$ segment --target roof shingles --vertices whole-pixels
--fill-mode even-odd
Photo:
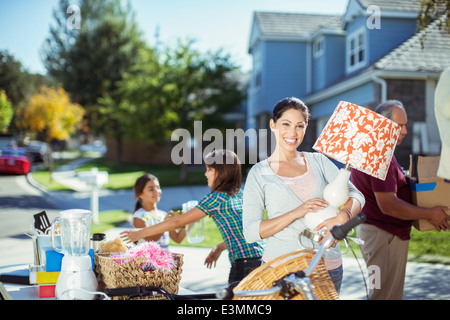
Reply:
[[[395,71],[433,71],[431,72],[441,71],[450,65],[450,33],[440,30],[436,22],[431,24],[423,31],[415,35],[377,61],[372,67],[380,70]],[[342,30],[342,16],[336,15],[311,14],[297,13],[269,12],[260,12],[255,12],[255,21],[258,25],[262,37],[279,37],[302,38],[309,37],[322,28],[338,30]],[[374,5],[379,6],[381,10],[389,11],[418,12],[420,8],[420,1],[416,0],[358,0],[361,5],[366,8],[370,5]],[[422,38],[423,33],[426,33],[426,37]],[[421,38],[424,45],[422,48]]]
[[[262,36],[296,36],[301,37],[308,36],[322,27],[331,28],[340,28],[341,24],[341,16],[335,15],[327,15],[307,14],[291,13],[269,12],[255,12],[255,21],[258,23]]]
[[[434,72],[443,70],[450,65],[450,34],[439,28],[436,21],[428,26],[425,30],[415,35],[379,60],[375,64],[375,69],[394,71],[429,71]],[[423,48],[421,41],[423,39]],[[421,37],[425,34],[425,38]]]
[[[364,8],[368,8],[369,6],[374,5],[379,7],[381,11],[390,11],[413,12],[419,12],[420,8],[420,0],[359,0],[359,2]]]

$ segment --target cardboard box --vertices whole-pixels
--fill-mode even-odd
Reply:
[[[437,173],[440,157],[411,156],[410,159],[410,170],[409,170],[411,178],[410,186],[412,191],[412,199],[414,204],[420,207],[430,208],[436,206],[450,206],[450,182],[441,178],[437,177]],[[426,220],[423,219],[414,221],[413,226],[420,231],[424,231],[437,230]],[[449,222],[450,220],[450,210],[446,211],[449,216]]]

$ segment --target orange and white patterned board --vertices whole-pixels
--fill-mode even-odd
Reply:
[[[350,163],[352,167],[384,181],[399,137],[401,128],[397,123],[369,109],[353,104],[349,102],[341,101],[338,105],[313,147],[313,149],[326,155],[340,162],[346,163]]]

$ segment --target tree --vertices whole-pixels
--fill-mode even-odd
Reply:
[[[0,133],[4,133],[6,132],[11,121],[13,116],[13,108],[10,102],[9,102],[4,90],[0,90]]]
[[[3,89],[11,100],[14,105],[26,99],[27,95],[31,88],[30,83],[26,81],[24,72],[22,68],[22,64],[6,51],[0,51],[0,89]]]
[[[441,19],[438,23],[440,27],[444,28],[445,30],[450,31],[450,0],[421,0],[420,11],[418,17],[418,29],[422,30],[437,18]]]
[[[86,115],[90,128],[98,132],[103,132],[105,123],[101,121],[97,103],[99,98],[105,95],[109,95],[117,89],[117,84],[136,62],[138,58],[138,53],[144,44],[136,23],[134,14],[129,3],[119,0],[79,0],[80,9],[73,18],[80,18],[79,29],[67,25],[73,22],[72,16],[76,13],[67,14],[67,10],[74,1],[60,0],[58,9],[53,12],[56,24],[50,28],[50,37],[46,39],[43,49],[44,62],[48,72],[60,82],[65,90],[70,93],[74,101],[86,107]]]
[[[53,140],[66,140],[73,134],[82,121],[84,110],[80,105],[72,103],[67,93],[61,88],[56,89],[52,88],[42,87],[40,92],[32,96],[29,103],[21,116],[21,126],[25,129],[30,131],[41,137],[42,140],[47,142],[50,147]],[[50,172],[53,168],[52,165],[53,163],[50,151]]]
[[[420,9],[417,19],[417,31],[419,32],[425,30],[429,25],[435,21],[440,29],[445,31],[450,32],[450,0],[421,0]],[[423,34],[421,38],[421,44],[423,48],[424,42],[427,34]]]
[[[202,54],[193,48],[193,40],[185,42],[180,41],[175,48],[167,48],[159,57],[155,57],[152,50],[147,51],[146,58],[142,59],[137,67],[120,82],[119,92],[122,110],[127,110],[126,114],[120,114],[121,123],[128,123],[133,126],[134,130],[126,130],[125,135],[132,139],[144,139],[155,143],[168,141],[174,129],[183,128],[192,131],[194,120],[202,120],[206,122],[204,127],[225,128],[222,115],[233,110],[243,99],[237,81],[228,76],[238,68],[230,61],[230,57],[221,51]],[[117,114],[117,110],[113,109],[112,113]]]
[[[193,40],[180,41],[175,48],[169,48],[161,49],[158,56],[152,49],[143,50],[140,61],[132,71],[125,76],[115,94],[119,103],[115,103],[113,98],[102,99],[102,113],[105,119],[113,119],[114,125],[110,128],[115,130],[118,139],[125,137],[131,140],[144,140],[157,145],[167,143],[175,129],[182,128],[189,130],[193,136],[194,124],[196,120],[203,121],[203,126],[205,130],[212,127],[220,129],[226,128],[222,116],[238,105],[242,99],[241,93],[238,89],[238,83],[228,75],[238,68],[230,60],[230,56],[221,51],[202,54],[193,48]]]
[[[218,51],[202,54],[193,48],[194,40],[179,41],[177,47],[167,49],[163,63],[163,67],[166,72],[164,79],[167,95],[168,109],[178,115],[178,119],[170,129],[185,128],[192,132],[194,120],[203,120],[205,128],[212,127],[219,129],[224,128],[223,114],[233,110],[242,100],[242,96],[238,88],[238,83],[228,76],[238,68],[232,63],[230,55],[220,49]]]
[[[9,126],[9,131],[15,134],[19,134],[19,129],[16,125],[16,116],[27,104],[31,95],[38,89],[36,87],[49,83],[48,79],[42,75],[29,73],[23,69],[22,64],[6,51],[0,51],[0,90],[4,90],[10,101],[14,112],[13,117]]]
[[[105,95],[99,99],[99,112],[102,126],[106,135],[115,138],[117,147],[116,163],[120,163],[122,141],[123,137],[132,140],[149,140],[157,142],[161,140],[149,134],[149,127],[151,132],[158,131],[157,137],[163,137],[165,133],[165,126],[157,126],[158,121],[160,123],[164,116],[164,106],[158,101],[165,95],[161,91],[160,80],[162,76],[161,70],[153,50],[146,47],[140,50],[139,58],[138,62],[129,73],[124,74],[124,79],[118,83],[118,88]],[[149,109],[148,105],[158,106],[162,106],[162,109],[157,107]]]

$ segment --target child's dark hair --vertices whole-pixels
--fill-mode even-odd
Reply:
[[[291,98],[285,98],[279,101],[274,107],[272,113],[272,118],[275,123],[280,117],[281,117],[284,112],[290,109],[294,109],[300,111],[303,115],[305,119],[305,120],[307,124],[310,118],[310,113],[308,108],[304,103],[304,102],[299,99],[294,97],[289,97]]]
[[[133,212],[135,212],[139,209],[142,208],[141,199],[140,201],[139,195],[141,195],[148,181],[153,180],[154,180],[158,181],[157,177],[149,173],[146,173],[137,179],[133,188],[134,194],[137,199]]]
[[[206,166],[215,170],[217,175],[214,184],[211,188],[211,192],[225,192],[232,195],[236,194],[240,189],[242,184],[242,177],[241,164],[239,159],[235,153],[229,150],[215,150],[207,154],[204,159]]]

